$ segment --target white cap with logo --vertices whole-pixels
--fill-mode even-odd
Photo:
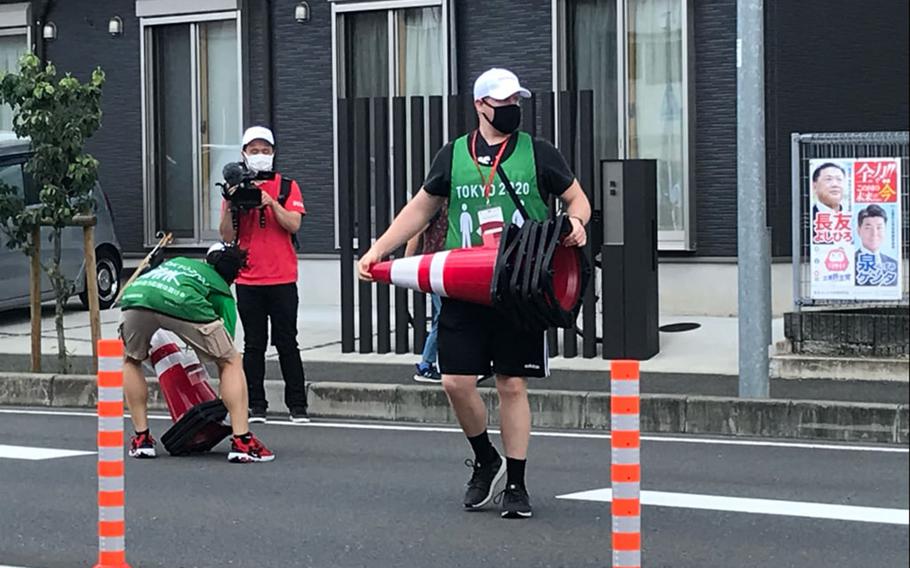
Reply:
[[[274,136],[270,129],[262,126],[252,126],[254,127],[247,128],[242,137],[242,147],[246,146],[251,142],[255,140],[263,140],[273,146],[275,145]]]
[[[531,98],[530,91],[521,86],[516,75],[508,70],[500,68],[492,68],[481,74],[476,80],[474,86],[474,100],[480,100],[487,97],[499,100],[504,100],[516,94],[524,98]]]

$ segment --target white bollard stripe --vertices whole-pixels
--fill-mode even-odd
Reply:
[[[639,516],[613,516],[612,529],[614,533],[641,533],[641,520]]]
[[[98,417],[98,431],[101,432],[124,430],[124,418],[104,417]]]
[[[118,387],[98,387],[98,402],[118,402],[123,400],[123,389]]]
[[[444,297],[448,297],[445,287],[443,276],[443,270],[448,254],[449,256],[450,251],[444,251],[435,254],[432,259],[430,269],[430,284],[432,292]]]
[[[620,396],[636,396],[640,394],[639,390],[639,381],[635,380],[613,380],[611,383],[611,395]]]
[[[122,447],[109,447],[103,446],[98,448],[98,461],[108,461],[112,462],[119,461],[123,461],[124,457],[124,452]]]
[[[105,492],[120,491],[124,490],[124,477],[99,477],[98,489]]]
[[[612,496],[616,499],[635,499],[640,498],[640,482],[612,482]]]
[[[633,567],[637,568],[641,566],[641,551],[613,551],[613,568],[628,568]]]
[[[640,431],[640,418],[638,414],[611,414],[611,431]]]
[[[111,372],[122,371],[123,365],[123,360],[118,357],[98,357],[98,372]]]
[[[99,507],[99,521],[123,521],[125,518],[123,506],[119,506],[115,507]]]
[[[392,284],[416,289],[418,285],[418,273],[421,260],[421,256],[413,256],[394,260],[391,265],[390,276]]]
[[[611,463],[615,465],[636,465],[640,464],[640,449],[636,448],[613,448],[611,452]]]
[[[125,550],[125,537],[121,536],[122,537],[99,537],[99,550],[105,552],[117,552]]]

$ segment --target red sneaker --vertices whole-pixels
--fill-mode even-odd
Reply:
[[[232,437],[232,443],[231,450],[228,456],[228,461],[235,463],[268,462],[275,459],[275,454],[262,444],[263,443],[251,434],[249,440],[245,442],[235,436]]]
[[[142,459],[150,459],[156,457],[156,443],[153,437],[147,432],[131,436],[130,447],[128,453],[130,457]]]

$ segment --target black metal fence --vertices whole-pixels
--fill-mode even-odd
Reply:
[[[446,97],[338,99],[338,214],[341,260],[342,352],[383,353],[421,353],[426,338],[428,318],[426,295],[397,287],[392,291],[388,285],[357,282],[355,270],[355,255],[363,254],[377,236],[383,233],[411,195],[420,188],[433,157],[445,142],[476,128],[476,114],[470,96]],[[599,185],[595,172],[592,91],[574,92],[544,93],[523,102],[523,129],[556,145],[573,168],[591,203]],[[597,301],[593,279],[586,291],[577,329],[548,330],[549,354],[574,358],[578,355],[580,338],[583,358],[597,357]],[[594,251],[600,251],[599,214],[589,226],[586,254],[594,262]],[[394,252],[393,258],[402,258],[404,247]]]

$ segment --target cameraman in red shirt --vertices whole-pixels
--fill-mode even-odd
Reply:
[[[257,176],[253,182],[261,191],[261,204],[258,210],[246,211],[232,209],[227,201],[223,202],[220,232],[224,242],[238,241],[240,247],[248,251],[248,262],[236,280],[237,305],[244,332],[243,364],[249,392],[250,422],[265,422],[268,405],[264,390],[265,356],[271,321],[271,339],[278,352],[281,371],[285,382],[285,400],[292,422],[309,422],[304,371],[297,341],[298,277],[295,237],[305,211],[301,192],[297,183],[274,171],[275,139],[270,129],[260,126],[247,128],[242,139],[242,155],[245,166]]]

